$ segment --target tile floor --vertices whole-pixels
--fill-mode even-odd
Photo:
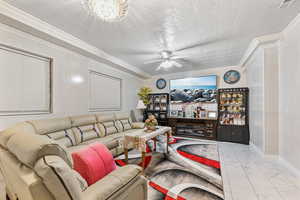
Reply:
[[[229,143],[219,143],[219,150],[222,169],[222,173],[224,185],[225,196],[226,200],[300,200],[300,177],[297,177],[289,172],[286,168],[276,161],[271,159],[264,158],[249,146]],[[3,180],[0,173],[0,200],[4,200],[5,198]]]
[[[219,143],[219,150],[222,169],[222,173],[226,200],[300,200],[300,178],[292,174],[283,166],[274,159],[268,159],[263,157],[252,148],[246,145],[233,144],[229,143]]]

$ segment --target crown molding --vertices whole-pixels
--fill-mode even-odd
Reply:
[[[272,44],[273,44],[279,41],[282,37],[282,33],[275,33],[277,34],[272,34],[259,37],[254,38],[251,42],[248,48],[244,54],[240,62],[239,66],[244,67],[247,62],[258,48],[263,45]]]
[[[283,39],[285,35],[293,30],[300,22],[300,14],[298,14],[281,32],[273,34],[263,36],[259,37],[253,39],[245,53],[240,62],[240,65],[242,68],[251,57],[257,48],[262,45],[274,43]]]
[[[298,24],[299,22],[300,24],[300,14],[298,14],[287,26],[282,32],[283,36],[284,35],[292,31]]]
[[[0,23],[2,23],[13,27],[17,29],[31,34],[35,36],[53,43],[91,58],[103,63],[107,64],[119,70],[132,74],[141,78],[150,78],[151,76],[145,72],[140,69],[125,62],[115,57],[108,54],[102,50],[95,47],[77,38],[70,34],[65,32],[60,29],[41,20],[7,3],[2,0],[0,0]]]

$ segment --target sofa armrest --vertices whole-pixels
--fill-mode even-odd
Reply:
[[[131,125],[133,129],[143,129],[145,127],[145,123],[141,122],[133,122]]]
[[[123,199],[121,196],[124,196],[124,192],[129,194],[135,191],[137,198],[133,199],[144,200],[144,198],[141,199],[140,197],[143,196],[147,197],[147,180],[141,176],[142,170],[139,166],[133,165],[126,165],[128,166],[121,167],[117,169],[86,189],[82,195],[85,200],[112,200],[116,199],[121,200],[131,200],[125,196]],[[139,187],[144,188],[143,191],[135,189]],[[132,197],[129,198],[133,200]]]

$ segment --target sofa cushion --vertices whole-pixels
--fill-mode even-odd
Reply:
[[[81,116],[76,116],[69,118],[71,119],[72,127],[84,126],[87,125],[96,124],[97,120],[96,122],[96,116],[94,115],[79,115]]]
[[[93,143],[87,147],[78,151],[79,152],[73,152],[72,155],[74,163],[74,169],[83,177],[84,177],[88,184],[89,185],[91,185],[98,181],[111,172],[116,169],[116,165],[113,158],[112,154],[109,151],[106,146],[100,143]]]
[[[78,172],[74,170],[74,174],[76,178],[79,183],[80,187],[82,191],[86,190],[88,187],[88,185],[86,181]]]
[[[97,124],[90,124],[92,125],[87,125],[75,127],[72,129],[76,137],[77,142],[80,144],[90,140],[95,139],[101,137],[100,132],[96,125]]]
[[[83,115],[81,116],[71,117],[72,125],[73,128],[72,129],[75,135],[75,136],[77,143],[81,143],[97,138],[102,137],[101,133],[98,128],[96,124],[96,119],[95,115]]]
[[[91,144],[95,142],[99,142],[105,145],[108,149],[112,149],[117,147],[119,145],[118,140],[115,139],[111,136],[106,136],[108,137],[94,139],[92,140],[87,141],[82,143],[81,145],[87,145]]]
[[[122,130],[120,131],[124,131],[132,129],[132,121],[129,113],[123,112],[119,113],[115,113],[115,117],[117,121],[117,125],[120,127],[118,128]]]
[[[89,187],[88,189],[84,191],[83,195],[88,199],[111,199],[110,197],[114,195],[116,193],[123,187],[127,186],[135,180],[139,178],[142,171],[142,170],[139,166],[131,165],[126,165],[128,166],[121,167],[109,174],[99,181]]]
[[[5,182],[5,186],[10,198],[16,200],[17,198],[17,193],[22,195],[18,195],[19,199],[29,199],[33,196],[43,197],[43,200],[53,200],[53,196],[51,194],[43,184],[41,179],[36,173],[36,172],[22,164],[20,162],[13,154],[8,151],[4,150],[0,147],[0,166]],[[30,191],[30,194],[26,194],[26,190]],[[23,187],[26,186],[26,188]]]
[[[68,118],[58,118],[56,119],[38,120],[28,121],[35,129],[37,134],[44,135],[54,140],[58,143],[65,146],[66,147],[68,147],[76,145],[76,141],[73,133],[71,129],[71,120]]]
[[[124,132],[119,132],[121,133],[117,133],[109,136],[111,138],[118,140],[124,137]]]
[[[45,156],[38,160],[34,168],[37,174],[41,177],[44,184],[50,192],[55,198],[57,200],[80,200],[82,199],[81,195],[82,191],[81,184],[78,180],[77,176],[73,169],[64,162],[60,157],[56,156]]]
[[[59,118],[49,119],[37,120],[27,121],[30,123],[34,126],[35,129],[38,134],[42,135],[58,131],[71,128],[71,122],[69,118],[68,117],[66,118]]]
[[[103,136],[106,136],[114,134],[119,132],[120,131],[117,126],[115,122],[115,118],[113,114],[99,114],[97,115],[96,116],[98,124],[97,122],[97,124],[99,129]]]
[[[145,128],[145,123],[141,122],[135,122],[131,123],[132,128],[135,129],[141,129]]]
[[[35,134],[36,132],[33,126],[30,124],[26,122],[21,122],[23,123],[19,123],[12,127],[0,132],[0,144],[3,148],[7,149],[7,143],[11,136],[13,136],[15,134]]]
[[[99,114],[96,114],[97,123],[98,122],[102,123],[101,122],[115,121],[115,115],[111,113],[103,113]]]
[[[100,138],[94,140],[88,141],[76,146],[74,146],[67,148],[67,150],[71,155],[74,152],[79,151],[81,149],[86,148],[86,146],[95,142],[99,142],[105,144],[105,145],[110,151],[113,155],[113,156],[120,155],[118,154],[123,153],[123,147],[119,146],[119,141],[117,140],[106,139],[106,137],[104,138]],[[102,139],[103,139],[105,140],[103,141]]]
[[[129,129],[131,130],[124,131],[124,135],[131,133],[137,133],[144,134],[144,132],[145,134],[144,129]]]
[[[74,135],[72,130],[70,129],[66,129],[68,130],[64,130],[51,133],[47,134],[47,137],[54,140],[58,143],[66,147],[75,146],[77,143]]]
[[[31,168],[33,168],[37,160],[46,155],[56,155],[62,158],[65,162],[69,164],[69,166],[72,166],[72,159],[70,158],[70,154],[68,154],[67,150],[60,145],[56,143],[52,140],[43,136],[35,134],[14,134],[9,140],[7,144],[8,150],[16,156],[22,163]],[[31,142],[26,142],[26,141],[30,141]]]

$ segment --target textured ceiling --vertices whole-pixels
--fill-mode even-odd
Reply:
[[[282,9],[277,8],[282,0],[130,0],[130,8],[128,16],[123,21],[115,23],[105,23],[100,20],[89,15],[83,7],[80,0],[4,0],[9,3],[81,39],[86,42],[103,50],[108,53],[125,61],[130,64],[140,68],[146,72],[153,75],[165,73],[172,73],[182,71],[237,65],[250,42],[255,37],[280,32],[300,11],[300,1],[296,0],[294,4],[288,8]],[[167,71],[155,71],[159,63],[145,65],[144,62],[154,59],[158,59],[161,50],[168,50],[175,51],[175,55],[184,56],[183,68],[173,68]]]

